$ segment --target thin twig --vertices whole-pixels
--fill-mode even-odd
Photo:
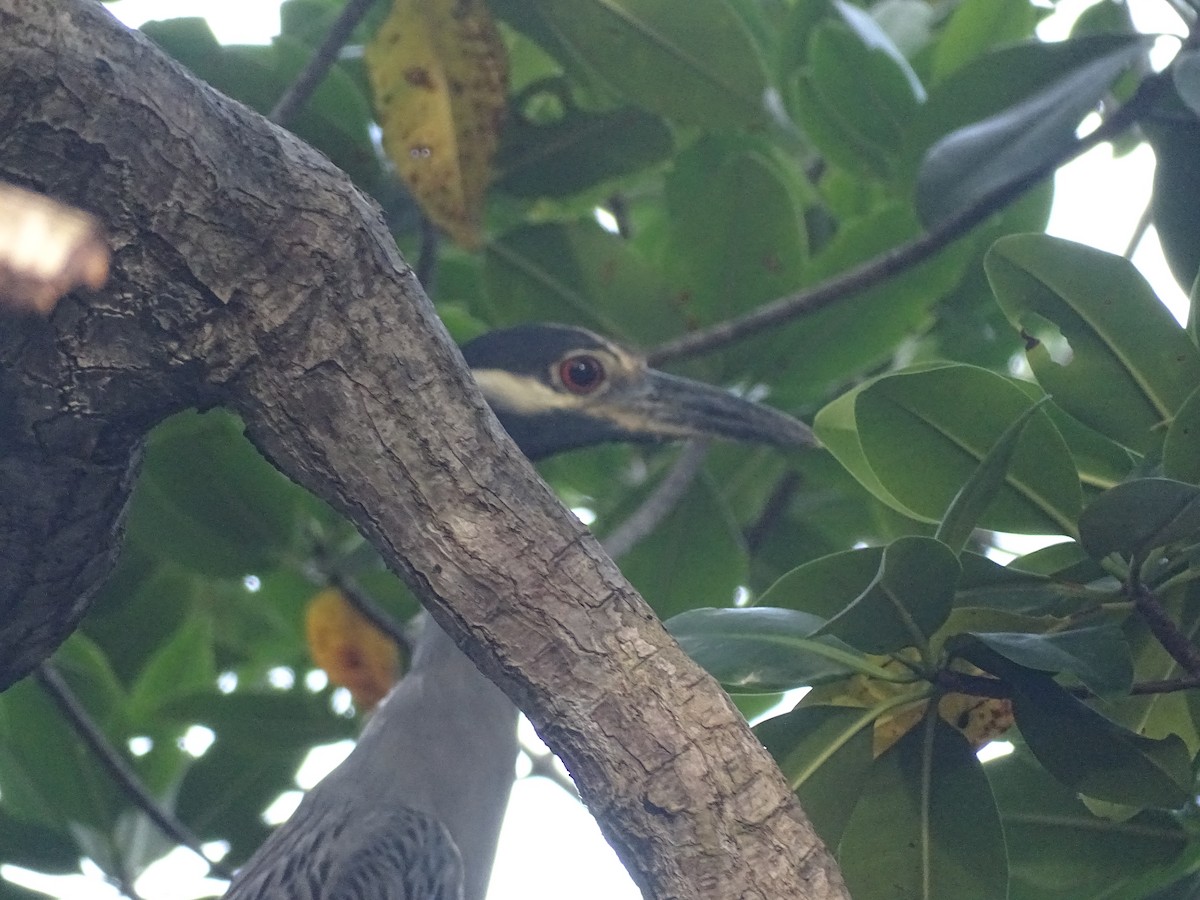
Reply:
[[[142,782],[136,772],[112,745],[54,666],[45,661],[35,671],[35,679],[54,702],[112,779],[133,802],[168,838],[190,849],[206,862],[213,874],[225,879],[232,879],[232,872],[220,862],[210,860],[203,851],[200,839],[183,823],[159,803]]]
[[[435,283],[440,247],[440,237],[437,227],[423,211],[420,215],[420,243],[415,270],[415,274],[428,298],[433,299],[436,287]]]
[[[813,287],[776,300],[745,315],[681,337],[663,344],[647,355],[651,365],[712,351],[764,330],[818,310],[912,268],[930,258],[992,215],[1010,204],[1062,165],[1125,129],[1147,110],[1170,76],[1167,70],[1145,79],[1133,97],[1115,111],[1099,126],[1029,174],[993,190],[920,236],[890,249],[858,266]]]
[[[336,60],[354,30],[376,0],[347,0],[346,4],[332,24],[304,68],[276,103],[269,117],[275,123],[286,127],[297,113],[310,98]]]
[[[1152,592],[1138,581],[1131,579],[1128,589],[1136,609],[1151,632],[1171,657],[1191,676],[1200,676],[1200,651],[1178,627]]]
[[[609,197],[607,202],[608,210],[616,223],[619,237],[628,241],[632,236],[632,224],[630,218],[629,203],[621,193],[614,193]]]
[[[687,443],[670,470],[655,489],[640,506],[601,541],[606,551],[614,559],[618,559],[626,554],[652,531],[678,503],[701,469],[708,450],[708,442],[704,440],[694,440]]]
[[[1143,209],[1133,232],[1122,255],[1127,259],[1131,259],[1144,238],[1151,224],[1153,217],[1151,206],[1149,202]]]
[[[937,686],[949,692],[992,699],[1012,699],[1014,691],[1009,683],[995,678],[947,670],[939,671],[936,677]],[[1133,683],[1129,690],[1130,696],[1139,696],[1171,693],[1200,687],[1200,674],[1168,679]],[[1080,685],[1064,688],[1079,699],[1092,699],[1097,695]]]
[[[769,533],[784,514],[803,482],[801,475],[792,469],[782,476],[768,498],[758,518],[744,530],[744,539],[748,552],[752,555],[759,549]]]
[[[335,571],[327,575],[328,583],[342,593],[353,608],[379,630],[389,637],[403,652],[406,658],[411,659],[412,643],[403,625],[399,623],[358,585],[352,577]]]

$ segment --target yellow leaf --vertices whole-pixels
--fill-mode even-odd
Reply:
[[[359,613],[340,591],[331,588],[320,592],[309,601],[306,617],[306,632],[310,653],[315,663],[327,673],[331,682],[349,690],[357,707],[364,712],[372,709],[386,694],[396,681],[398,673],[398,651],[394,642]]]
[[[948,692],[940,697],[938,711],[941,718],[964,735],[974,748],[978,748],[1001,737],[1014,723],[1011,700],[987,698]],[[870,678],[864,675],[854,675],[840,681],[828,683],[812,689],[804,699],[805,704],[846,706],[866,709],[885,703],[893,697],[910,689],[910,685],[898,684]],[[879,717],[874,724],[873,753],[878,758],[924,719],[928,700],[891,710]],[[874,660],[885,668],[903,671],[906,667],[898,660],[879,657]],[[962,662],[957,668],[968,674],[984,675],[978,668]]]
[[[480,246],[484,197],[506,107],[507,59],[505,49],[484,0],[395,0],[390,14],[366,49],[366,62],[383,131],[383,146],[430,219],[468,250]]]

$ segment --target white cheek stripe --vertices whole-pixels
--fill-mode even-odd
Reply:
[[[647,423],[640,417],[618,406],[607,404],[600,400],[561,393],[533,379],[516,376],[506,370],[488,369],[471,370],[487,401],[515,413],[533,415],[554,410],[577,410],[586,406],[589,413],[606,419],[615,425],[633,433],[645,432]],[[653,431],[661,437],[675,437],[682,438],[698,436],[700,432],[683,424],[656,422]]]
[[[533,414],[559,409],[576,409],[580,404],[579,398],[556,391],[531,377],[520,377],[501,369],[474,369],[472,373],[483,394],[489,402],[521,414]]]

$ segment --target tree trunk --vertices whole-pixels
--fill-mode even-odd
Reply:
[[[9,684],[50,653],[75,626],[111,562],[140,445],[151,425],[182,407],[224,404],[243,415],[250,438],[281,470],[349,516],[480,667],[527,712],[548,744],[564,759],[614,847],[648,897],[845,898],[837,869],[809,827],[784,779],[719,687],[682,653],[590,535],[553,497],[492,418],[375,208],[320,154],[184,73],[149,42],[85,0],[0,0],[0,176],[90,210],[106,223],[114,254],[113,276],[104,291],[67,298],[49,320],[6,321],[0,334],[0,623],[0,686]]]

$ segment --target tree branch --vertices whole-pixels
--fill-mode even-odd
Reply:
[[[115,749],[54,666],[44,661],[35,672],[35,678],[111,778],[139,809],[170,839],[191,850],[205,862],[213,874],[228,881],[233,873],[220,862],[210,860],[204,852],[201,840],[182,822],[158,802],[142,782],[136,772]]]
[[[0,389],[9,422],[0,452],[0,685],[39,661],[72,629],[107,569],[140,444],[151,425],[176,409],[225,403],[241,413],[251,439],[281,470],[347,515],[485,673],[525,709],[542,736],[568,765],[607,837],[648,897],[846,897],[836,866],[817,840],[780,772],[723,691],[679,649],[592,537],[556,500],[493,418],[374,206],[317,152],[187,75],[144,38],[121,27],[99,6],[77,0],[34,3],[0,0],[0,174],[85,206],[104,219],[117,249],[110,286],[96,296],[65,298],[48,321],[8,325],[0,331]]]
[[[1101,125],[1029,174],[991,191],[976,202],[940,222],[928,231],[822,283],[764,305],[738,319],[729,320],[664,343],[647,354],[651,365],[710,352],[765,330],[819,310],[914,267],[968,234],[971,229],[1010,204],[1065,163],[1124,130],[1149,108],[1170,73],[1160,73],[1146,78],[1133,97],[1107,117]]]
[[[1177,626],[1152,591],[1136,580],[1132,579],[1128,589],[1137,611],[1151,632],[1171,657],[1191,676],[1200,676],[1200,650],[1192,642]]]

